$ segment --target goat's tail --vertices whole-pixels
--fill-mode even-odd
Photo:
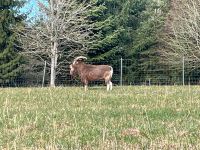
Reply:
[[[110,65],[110,78],[112,78],[113,73],[113,69]]]

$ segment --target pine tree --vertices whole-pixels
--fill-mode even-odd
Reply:
[[[101,36],[100,37],[97,42],[93,44],[88,54],[93,60],[107,60],[111,58],[116,59],[120,58],[118,57],[128,58],[129,54],[132,53],[136,35],[137,35],[138,31],[138,29],[143,21],[145,20],[145,16],[142,16],[144,11],[146,11],[146,7],[149,1],[145,0],[97,0],[97,6],[94,10],[92,14],[92,17],[96,22],[97,33]]]
[[[94,10],[92,14],[93,18],[96,22],[97,32],[100,36],[99,40],[94,44],[88,54],[92,60],[96,61],[109,60],[119,60],[120,57],[131,60],[131,64],[128,68],[124,68],[127,73],[127,79],[134,81],[138,80],[140,76],[143,81],[146,77],[144,70],[153,69],[148,67],[159,60],[156,49],[159,47],[158,33],[162,27],[164,23],[164,9],[166,9],[166,2],[169,0],[160,0],[159,4],[153,0],[97,0],[97,6]],[[119,64],[111,64],[115,65],[119,66]]]
[[[23,16],[18,14],[18,9],[22,6],[23,2],[20,2],[16,0],[4,0],[0,2],[0,84],[7,83],[9,83],[19,75],[20,71],[20,65],[22,61],[22,57],[18,54],[19,49],[17,49],[15,45],[17,42],[14,31],[13,30],[14,26],[21,23],[24,18]]]
[[[92,45],[90,50],[88,54],[91,59],[97,61],[106,60],[111,56],[116,55],[119,44],[120,37],[123,33],[124,31],[123,27],[119,24],[118,19],[118,15],[120,12],[122,8],[121,3],[122,5],[121,0],[97,0],[96,5],[96,6],[91,14],[91,18],[96,22],[96,35],[97,33],[99,35],[99,39]]]
[[[160,33],[161,33],[163,29],[166,16],[166,14],[168,11],[168,0],[167,1],[163,0],[160,0],[159,3],[150,0],[149,0],[147,4],[146,2],[145,9],[140,15],[140,20],[139,25],[135,33],[134,40],[132,44],[131,49],[128,53],[127,51],[128,56],[127,57],[132,59],[133,61],[130,78],[134,81],[139,82],[143,81],[148,80],[151,78],[158,80],[163,77],[165,73],[163,72],[155,71],[159,69],[164,67],[160,62],[160,57],[158,52],[160,45],[161,47],[161,42],[160,38],[162,38]]]

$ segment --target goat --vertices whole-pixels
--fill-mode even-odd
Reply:
[[[82,56],[78,56],[80,57],[76,57],[73,62],[70,66],[70,75],[72,76],[76,76],[78,75],[80,77],[81,81],[84,85],[85,89],[85,91],[87,91],[88,83],[91,81],[95,81],[104,80],[107,85],[107,91],[112,90],[112,84],[111,80],[113,73],[113,68],[111,66],[107,65],[96,65],[86,64],[82,61],[88,58]]]

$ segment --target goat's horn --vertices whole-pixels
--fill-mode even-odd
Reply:
[[[79,56],[75,58],[73,62],[74,65],[76,61],[80,59],[87,59],[87,58],[83,56]]]

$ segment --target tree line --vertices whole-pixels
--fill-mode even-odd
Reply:
[[[13,0],[5,0],[0,2],[0,80],[0,84],[7,83],[14,84],[13,80],[21,79],[25,81],[36,80],[38,74],[42,76],[44,67],[44,61],[47,65],[46,72],[47,75],[46,80],[50,86],[55,86],[62,77],[66,77],[70,74],[67,72],[68,66],[75,56],[82,55],[87,56],[89,62],[101,63],[102,62],[112,62],[112,60],[120,60],[120,58],[131,60],[131,63],[125,68],[126,72],[125,77],[136,83],[152,76],[156,78],[162,78],[166,76],[172,76],[175,74],[180,74],[181,70],[176,72],[168,72],[166,68],[173,67],[180,68],[181,58],[185,57],[187,62],[198,62],[199,58],[199,22],[200,0],[179,1],[171,0],[54,0],[38,1],[37,6],[40,11],[32,18],[27,17],[29,14],[23,14],[19,11],[26,3],[25,1]],[[143,73],[147,71],[157,70],[161,67],[164,71],[160,72],[158,71],[152,74]],[[199,68],[191,68],[190,74]],[[119,65],[113,62],[112,66]]]

